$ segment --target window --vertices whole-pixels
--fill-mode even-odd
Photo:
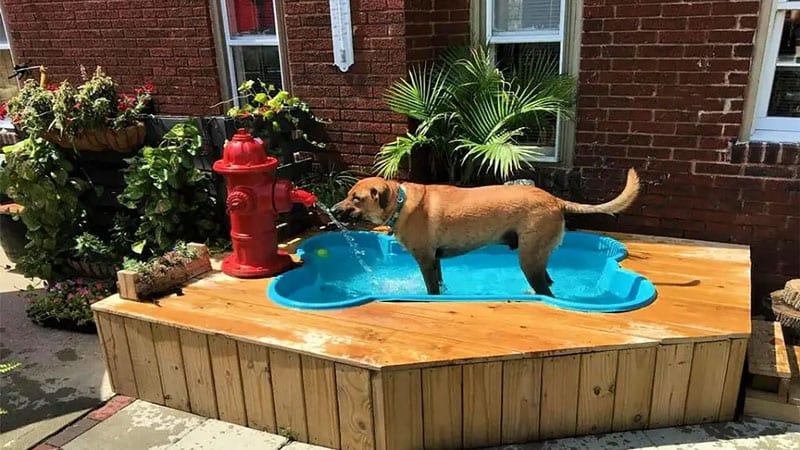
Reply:
[[[565,0],[486,0],[485,15],[486,40],[489,44],[499,67],[504,68],[511,67],[524,59],[524,55],[533,53],[541,57],[545,57],[557,64],[560,72],[564,73],[565,53],[565,28],[566,4]],[[540,151],[545,154],[537,160],[553,162],[563,160],[562,141],[564,130],[560,120],[554,120],[550,127],[545,127],[542,133],[530,134],[521,138],[521,144],[537,145],[543,147]]]
[[[260,80],[277,88],[282,87],[281,53],[279,47],[278,30],[274,0],[220,0],[226,52],[232,96],[236,98],[236,89],[243,82],[249,80]]]
[[[3,13],[0,9],[0,101],[4,101],[14,96],[18,91],[18,86],[15,78],[8,79],[8,76],[14,72],[14,66],[12,58],[11,50],[5,26]],[[0,128],[14,128],[9,118],[0,120]]]
[[[754,141],[793,142],[800,141],[800,0],[774,0],[771,7],[760,76],[758,81],[752,134],[749,139]]]

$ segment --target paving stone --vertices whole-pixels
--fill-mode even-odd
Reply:
[[[111,399],[104,405],[96,410],[91,412],[88,416],[89,418],[97,421],[101,421],[105,420],[109,417],[118,412],[118,411],[132,403],[136,399],[122,395],[117,395]]]
[[[56,447],[46,444],[40,444],[35,447],[34,447],[30,450],[58,450],[58,447]]]
[[[542,442],[541,450],[556,450],[560,449],[583,450],[609,449],[622,450],[640,449],[638,450],[652,449],[656,448],[652,441],[641,431],[635,431],[631,432],[621,432],[561,439]]]
[[[174,444],[167,450],[229,450],[236,449],[259,450],[279,450],[289,441],[285,437],[255,430],[241,426],[212,419],[209,419],[199,426],[195,428]]]
[[[331,450],[328,448],[309,444],[295,441],[294,441],[283,447],[283,450]]]
[[[63,447],[64,450],[91,450],[104,449],[123,450],[164,449],[177,442],[195,428],[201,425],[206,419],[192,414],[137,400],[75,439]]]
[[[62,447],[66,444],[95,426],[100,423],[87,417],[84,417],[47,439],[46,444],[56,447]]]

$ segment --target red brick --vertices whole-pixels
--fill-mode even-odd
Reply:
[[[654,43],[659,41],[659,33],[652,31],[631,31],[627,32],[623,31],[613,32],[613,44],[647,44]]]
[[[727,163],[705,163],[699,162],[695,164],[695,169],[697,173],[717,174],[732,175],[736,175],[740,174],[741,168],[740,166]]]
[[[132,403],[136,399],[122,395],[117,395],[112,398],[103,406],[89,413],[88,417],[93,420],[98,421],[102,421],[115,414],[120,410]]]
[[[664,4],[661,9],[661,14],[665,17],[677,17],[700,16],[709,16],[711,9],[711,4],[707,3],[681,3],[679,4]]]
[[[629,5],[625,5],[620,7],[616,7],[615,12],[615,17],[656,17],[661,15],[661,5],[639,5],[632,7]]]
[[[687,18],[676,17],[678,18],[646,18],[641,20],[641,29],[646,30],[684,30],[687,26]]]
[[[602,30],[607,31],[630,31],[635,30],[639,28],[639,18],[627,18],[625,19],[602,19]],[[585,29],[585,25],[583,30],[589,31]],[[588,21],[584,21],[584,25],[585,23]]]
[[[683,45],[670,45],[658,44],[656,45],[643,45],[637,46],[637,56],[642,57],[655,57],[660,58],[683,57],[684,47]]]
[[[709,32],[709,42],[732,43],[750,43],[754,34],[752,30],[743,31],[733,30],[717,31],[713,30]]]

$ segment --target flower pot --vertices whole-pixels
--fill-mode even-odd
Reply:
[[[0,245],[5,253],[9,261],[16,263],[21,256],[25,253],[25,246],[27,242],[26,234],[27,228],[21,220],[14,220],[12,214],[0,214]]]
[[[67,260],[67,264],[81,276],[96,279],[115,279],[118,268],[109,263],[105,263],[91,262],[83,260],[77,260],[72,259]]]
[[[118,152],[127,153],[137,149],[141,147],[145,140],[145,125],[141,122],[137,122],[127,127],[117,130],[109,129],[105,130],[105,140],[109,148]]]
[[[85,130],[73,138],[57,132],[48,132],[43,135],[44,139],[52,143],[65,148],[73,148],[84,151],[99,151],[112,150],[123,153],[127,153],[137,149],[143,145],[145,138],[145,125],[141,122],[137,122],[129,126],[118,130],[107,128]]]

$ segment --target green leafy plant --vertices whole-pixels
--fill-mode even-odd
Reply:
[[[191,120],[176,125],[166,133],[159,147],[143,147],[138,155],[127,160],[129,165],[125,172],[125,190],[117,197],[121,204],[138,214],[138,224],[131,237],[134,242],[131,248],[134,253],[145,257],[160,254],[172,248],[173,243],[181,239],[202,242],[218,234],[218,225],[213,220],[216,203],[215,189],[210,175],[195,168],[194,159],[202,145],[200,132]],[[127,232],[122,226],[120,232]]]
[[[345,171],[336,171],[331,169],[326,172],[317,173],[313,173],[304,177],[297,183],[299,188],[309,191],[317,196],[318,202],[328,207],[343,199],[351,188],[358,180],[351,172]]]
[[[111,263],[119,261],[120,259],[114,246],[106,242],[97,235],[88,232],[84,232],[75,237],[75,244],[73,248],[73,257],[85,261]]]
[[[170,275],[172,268],[184,266],[188,264],[198,257],[198,252],[187,246],[185,242],[180,241],[169,251],[161,255],[155,256],[145,260],[126,258],[123,264],[123,269],[137,272],[137,294],[143,299],[153,298],[166,290],[174,288],[173,279]]]
[[[31,137],[4,148],[5,159],[0,169],[0,190],[25,208],[18,216],[27,227],[25,253],[19,258],[18,266],[28,278],[50,279],[59,277],[64,260],[72,252],[73,238],[78,232],[79,223],[87,215],[79,200],[80,195],[90,187],[86,181],[74,175],[74,165],[68,151],[57,147],[37,137]]]
[[[450,49],[437,64],[410,69],[407,79],[396,81],[386,92],[385,99],[392,111],[405,115],[417,123],[415,130],[383,146],[376,160],[375,169],[380,176],[395,177],[413,150],[431,152],[434,159],[442,161],[447,170],[449,182],[464,185],[472,184],[479,175],[488,173],[505,181],[542,151],[535,145],[521,145],[519,141],[524,136],[552,133],[557,116],[572,119],[575,96],[575,80],[560,74],[557,60],[543,52],[530,51],[523,55],[519,63],[504,72],[497,66],[485,46],[466,49]]]
[[[137,116],[143,113],[150,104],[153,85],[148,83],[141,87],[134,89],[134,95],[118,93],[116,83],[98,66],[91,78],[87,74],[85,68],[81,67],[82,84],[76,88],[67,81],[63,81],[58,85],[44,85],[32,79],[28,79],[18,94],[0,107],[0,119],[10,114],[13,123],[29,136],[36,136],[49,132],[56,132],[73,138],[85,130],[108,128],[120,129],[133,124]]]
[[[45,292],[39,292],[30,287],[26,295],[29,302],[26,311],[29,318],[35,323],[40,325],[66,327],[83,327],[94,323],[91,308],[92,304],[109,296],[116,292],[116,286],[114,281],[102,280],[91,280],[80,278],[73,280],[66,280],[49,285],[45,283]]]
[[[293,138],[294,133],[299,132],[300,136],[309,143],[318,148],[325,148],[325,144],[310,138],[308,132],[302,129],[315,123],[326,123],[326,121],[316,116],[311,110],[310,106],[296,97],[291,96],[288,91],[277,89],[260,81],[247,80],[238,87],[239,99],[242,106],[230,108],[227,113],[228,116],[248,123],[254,134],[269,141],[273,149],[279,148]]]

